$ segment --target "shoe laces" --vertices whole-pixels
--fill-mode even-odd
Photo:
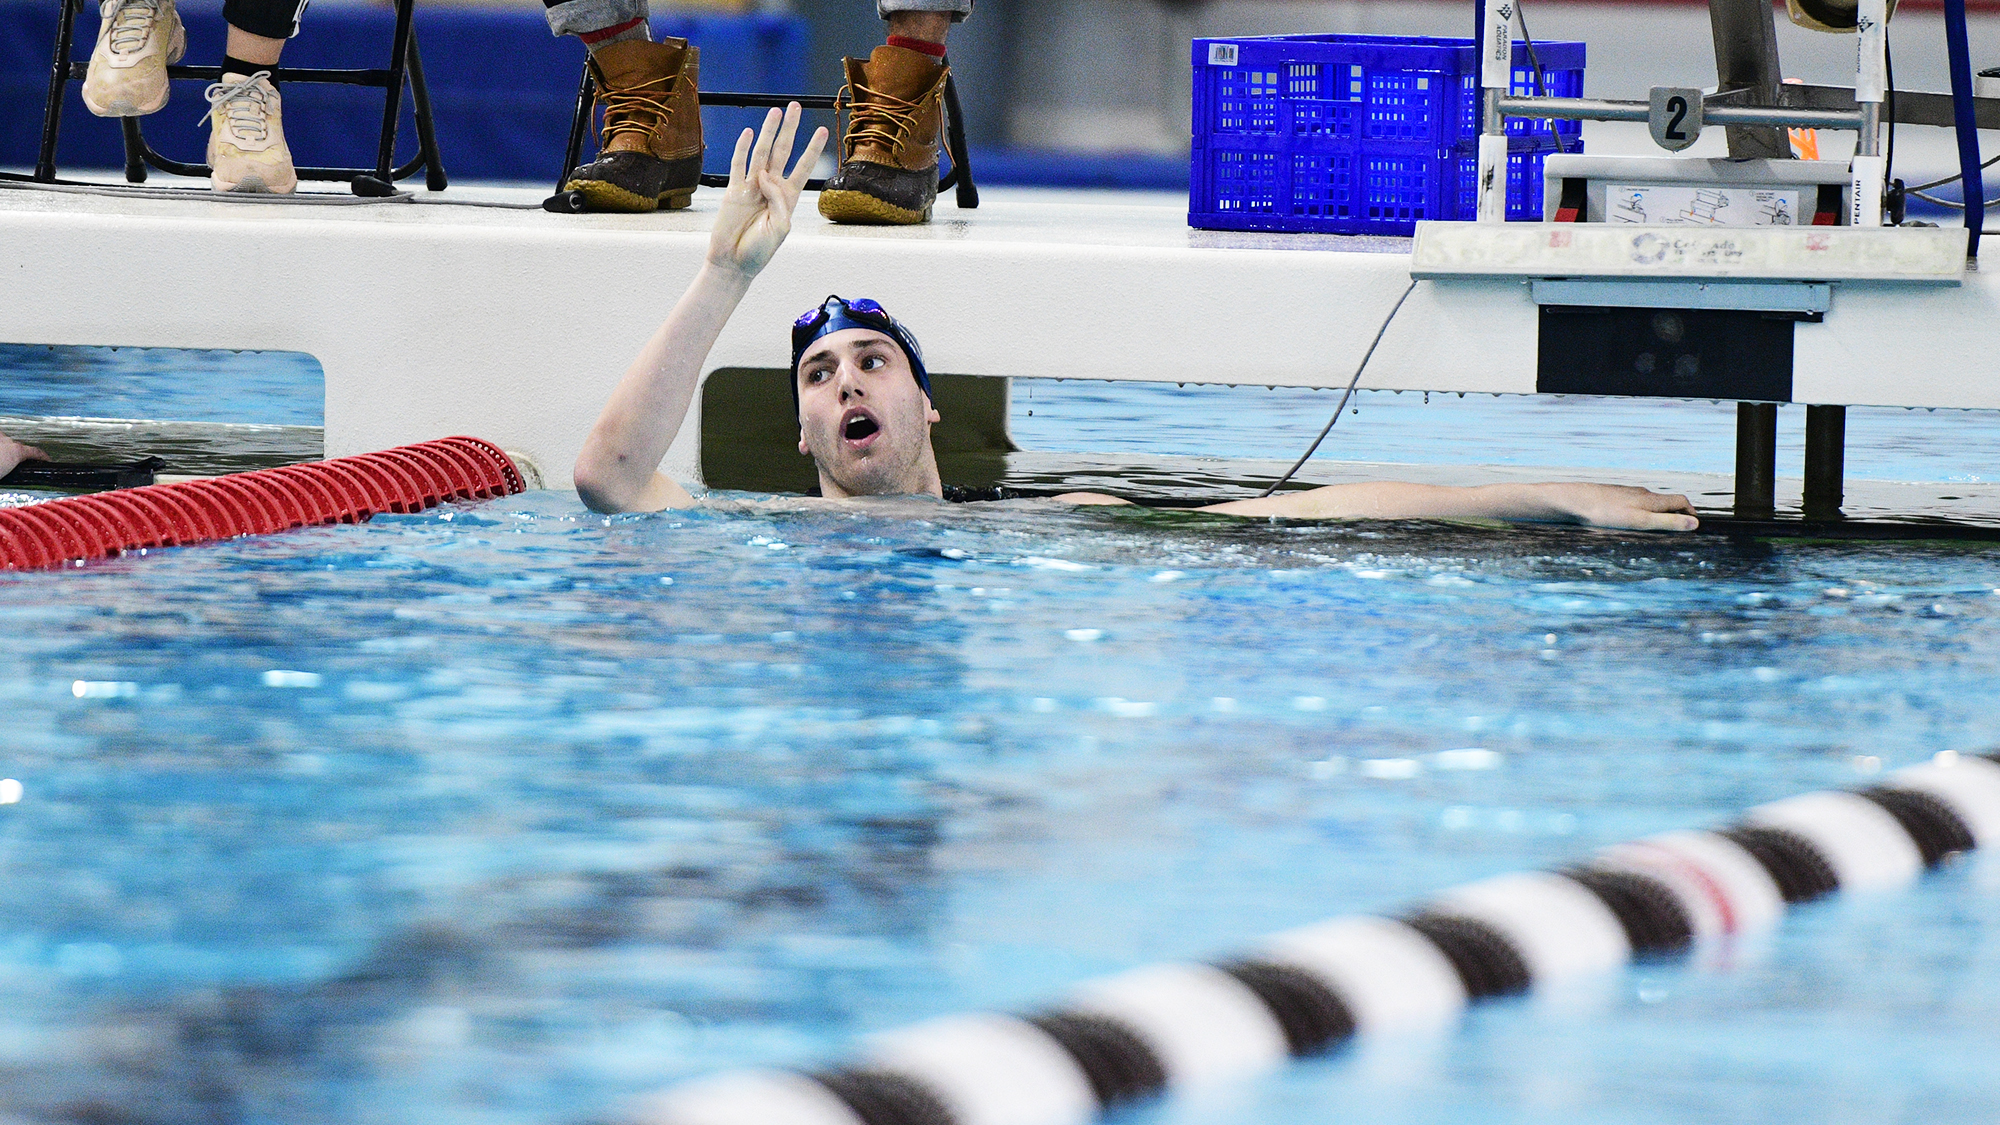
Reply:
[[[160,13],[160,0],[101,0],[99,16],[110,24],[107,39],[111,53],[117,55],[134,53],[142,49],[152,32]]]
[[[871,142],[890,151],[897,149],[916,128],[916,117],[935,90],[928,91],[914,100],[907,100],[890,93],[873,89],[850,81],[840,91],[839,102],[846,105],[849,117],[847,130],[844,135],[844,158],[851,159],[860,144]],[[861,95],[866,95],[868,100],[861,100]]]
[[[680,75],[676,73],[649,80],[626,89],[603,89],[601,83],[598,99],[603,109],[603,121],[600,148],[607,148],[618,135],[630,133],[647,135],[666,123],[673,111],[670,101]]]
[[[271,102],[277,92],[264,81],[271,77],[270,70],[261,70],[234,83],[216,82],[207,87],[203,95],[210,104],[210,109],[196,125],[205,123],[221,112],[220,122],[235,139],[250,143],[263,142],[269,137]]]

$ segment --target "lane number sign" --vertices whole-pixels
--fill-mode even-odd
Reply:
[[[1648,122],[1652,138],[1660,147],[1673,151],[1684,149],[1695,143],[1703,127],[1702,92],[1696,88],[1653,87],[1650,94]]]

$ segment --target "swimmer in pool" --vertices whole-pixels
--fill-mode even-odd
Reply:
[[[800,109],[795,103],[781,115],[773,109],[754,138],[748,129],[739,137],[704,267],[622,377],[590,433],[574,468],[574,484],[587,506],[606,514],[693,506],[693,496],[657,470],[688,413],[706,356],[757,274],[767,265],[788,234],[795,205],[828,136],[824,128],[813,134],[789,174],[784,170],[796,137]],[[941,418],[930,400],[927,371],[913,336],[871,300],[828,298],[793,324],[793,370],[801,453],[812,456],[827,503],[867,496],[943,496],[930,430]],[[1698,526],[1688,499],[1635,487],[1580,483],[1508,484],[1462,487],[1379,482],[1338,485],[1212,505],[1202,511],[1247,516],[1341,519],[1477,518],[1581,523],[1616,528],[1686,531]],[[1071,493],[1054,499],[1069,504],[1124,504],[1128,501],[1096,493]]]

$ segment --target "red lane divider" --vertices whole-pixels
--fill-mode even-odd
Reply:
[[[518,467],[496,446],[474,437],[452,437],[371,454],[241,473],[223,477],[107,492],[0,510],[0,570],[45,569],[142,548],[182,545],[324,524],[365,522],[379,512],[416,512],[449,500],[485,499],[522,492],[526,483]]]

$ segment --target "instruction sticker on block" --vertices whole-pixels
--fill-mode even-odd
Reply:
[[[1810,225],[1810,215],[1801,220],[1802,191],[1796,190],[1714,185],[1606,185],[1605,222],[1643,225],[1782,226]]]

